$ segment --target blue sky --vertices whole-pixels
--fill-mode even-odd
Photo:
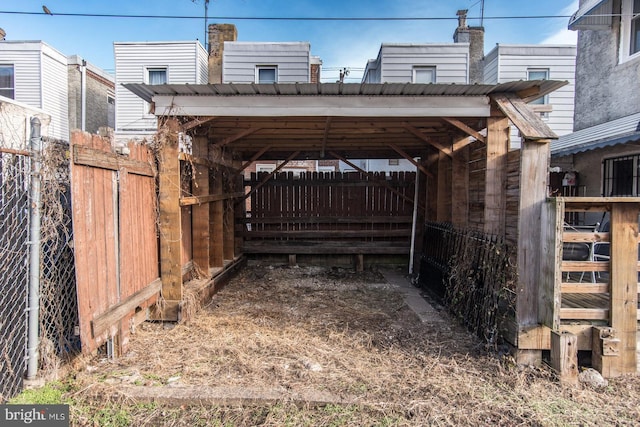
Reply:
[[[323,60],[323,82],[336,80],[339,68],[348,67],[352,70],[348,81],[358,81],[367,60],[376,57],[381,43],[427,43],[450,42],[457,24],[456,10],[469,9],[469,25],[479,25],[480,5],[479,0],[350,0],[209,0],[209,23],[222,22],[235,24],[238,29],[238,41],[309,41],[312,52]],[[0,25],[7,33],[7,40],[43,40],[66,55],[76,54],[106,70],[113,70],[113,41],[156,41],[204,39],[204,0],[13,0],[0,3],[0,12],[30,12],[41,13],[45,4],[54,15],[25,15],[0,13]],[[490,19],[494,17],[570,15],[577,10],[579,0],[485,0],[485,54],[497,44],[575,43],[576,33],[566,30],[568,18],[526,19]],[[409,21],[285,21],[220,19],[220,17],[404,17],[452,18],[444,20]],[[93,14],[190,16],[199,19],[118,18],[57,16],[56,13]]]

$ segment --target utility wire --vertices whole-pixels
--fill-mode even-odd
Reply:
[[[272,17],[264,16],[260,17],[240,16],[209,16],[208,19],[225,20],[253,20],[276,21],[419,21],[458,20],[458,17]],[[194,19],[203,20],[204,16],[168,15],[138,15],[116,14],[82,13],[53,13],[18,11],[0,11],[0,14],[27,15],[55,16],[78,17],[115,18],[156,19]],[[467,17],[468,20],[477,20],[481,19],[490,20],[508,20],[531,19],[561,19],[571,18],[571,15],[533,15],[529,16],[517,16]],[[608,16],[619,16],[609,14]]]

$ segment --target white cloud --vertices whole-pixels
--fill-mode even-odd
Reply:
[[[569,30],[567,28],[568,19],[561,28],[557,29],[557,31],[550,34],[545,37],[542,42],[544,44],[577,44],[577,32]],[[578,10],[579,6],[579,0],[574,0],[559,12],[560,15],[571,15]]]

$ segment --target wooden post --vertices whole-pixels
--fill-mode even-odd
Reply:
[[[201,271],[208,279],[210,272],[209,273],[210,262],[210,232],[209,228],[210,218],[210,205],[206,204],[194,205],[192,209],[193,261],[197,269]],[[209,196],[209,167],[205,165],[194,164],[194,179],[193,192],[194,196]],[[197,157],[208,158],[208,139],[203,136],[196,136],[193,142],[193,155]]]
[[[614,377],[619,375],[618,369],[620,352],[620,339],[616,338],[616,333],[614,329],[609,327],[602,327],[594,326],[592,329],[592,362],[593,368],[599,371],[603,377],[608,378]]]
[[[451,219],[454,226],[464,229],[468,227],[469,199],[469,150],[468,146],[454,152],[452,160],[452,196]]]
[[[233,260],[235,257],[235,199],[228,199],[224,201],[224,207],[223,222],[224,220],[223,233],[224,239],[223,254],[224,260]],[[236,191],[235,186],[235,180],[231,170],[227,170],[225,174],[226,178],[223,187],[227,194],[231,194]],[[232,160],[230,152],[223,157],[230,164]]]
[[[161,142],[159,172],[159,210],[160,260],[162,287],[162,296],[165,302],[162,313],[156,313],[164,320],[175,321],[179,320],[179,308],[182,298],[181,237],[181,209],[179,203],[181,193],[180,172],[180,164],[178,156],[178,139],[179,123],[174,119],[170,119],[162,126],[165,131],[164,138]]]
[[[296,254],[289,254],[288,258],[289,260],[289,266],[291,267],[295,267],[297,264],[297,258]]]
[[[429,178],[427,181],[427,191],[426,220],[435,221],[437,220],[438,185],[437,179]],[[428,169],[434,176],[438,176],[438,162],[439,156],[438,152],[431,152],[427,157],[426,162]]]
[[[364,271],[364,255],[362,254],[357,254],[355,257],[355,268],[356,272],[360,273]]]
[[[520,194],[519,216],[518,223],[519,236],[517,252],[518,272],[518,279],[516,301],[516,318],[519,329],[536,326],[540,320],[538,312],[539,300],[539,293],[556,286],[555,282],[541,285],[541,279],[547,281],[549,277],[541,278],[541,272],[543,251],[542,246],[542,218],[544,204],[547,196],[548,167],[550,155],[550,147],[548,143],[539,143],[525,139],[522,144],[521,151],[520,184],[523,188]],[[518,354],[518,363],[538,365],[541,363],[542,350],[520,350]],[[559,314],[553,312],[558,303],[553,295],[551,300],[552,305],[549,312],[545,312],[545,322],[555,323],[554,318]],[[547,292],[544,298],[548,298]]]
[[[577,340],[577,336],[569,332],[565,332],[551,331],[551,353],[550,358],[551,366],[559,375],[561,382],[576,384],[578,380],[578,361],[577,357],[578,351]]]
[[[487,118],[487,126],[486,149],[487,153],[486,164],[484,210],[484,232],[491,235],[504,236],[505,232],[506,202],[507,156],[509,148],[509,134],[510,130],[509,121],[498,109],[492,106],[491,117]]]
[[[438,159],[437,192],[437,221],[442,222],[451,222],[452,184],[452,163],[451,158],[442,152],[438,152]]]
[[[636,353],[637,345],[637,307],[638,275],[637,271],[638,259],[638,213],[640,209],[640,205],[635,203],[613,203],[611,212],[610,289],[610,326],[617,331],[621,346],[618,370],[617,374],[635,373],[637,369]]]
[[[561,293],[562,277],[561,267],[562,259],[562,246],[563,222],[565,209],[564,202],[560,199],[554,198],[543,204],[541,227],[542,227],[542,247],[540,272],[539,276],[540,290],[538,297],[538,319],[541,324],[548,327],[552,330],[559,330],[560,326]],[[532,266],[523,264],[523,268],[536,268]],[[520,239],[527,238],[520,233]],[[526,249],[523,246],[523,256]],[[522,261],[527,263],[528,258]],[[525,274],[530,274],[529,270]],[[527,303],[523,300],[523,304]]]
[[[224,267],[223,237],[224,203],[223,199],[210,203],[210,237],[211,241],[210,260],[211,267],[220,268]],[[216,166],[213,172],[211,187],[212,194],[221,196],[223,194],[222,173],[220,166]]]

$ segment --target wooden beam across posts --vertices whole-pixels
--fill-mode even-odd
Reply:
[[[188,122],[184,123],[181,127],[183,132],[186,132],[196,127],[203,125],[216,119],[216,117],[213,117],[209,116],[209,117],[200,118],[196,118]]]
[[[412,198],[408,197],[397,190],[390,185],[383,181],[374,181],[377,185],[381,185],[388,189],[395,194],[412,204],[415,202]],[[337,153],[330,151],[329,154],[333,157],[337,159],[342,161],[357,171],[365,174],[369,173],[367,172]],[[424,209],[424,205],[419,205],[420,209]]]
[[[558,138],[557,136],[541,118],[520,98],[517,95],[509,93],[500,93],[489,95],[498,107],[518,129],[523,139],[527,139],[531,141],[546,143]]]
[[[477,131],[473,129],[461,121],[454,118],[442,117],[442,121],[443,120],[470,136],[481,142],[485,143],[485,137]]]
[[[159,222],[160,260],[162,287],[162,296],[164,300],[163,310],[160,316],[163,320],[175,321],[179,320],[179,309],[183,294],[182,270],[181,260],[182,256],[181,239],[182,234],[181,225],[181,209],[179,205],[179,200],[181,191],[180,176],[180,164],[178,156],[178,134],[180,127],[178,121],[174,119],[169,119],[161,125],[165,132],[160,133],[163,137],[160,143],[159,158]]]
[[[469,207],[469,149],[466,147],[453,152],[451,168],[452,172],[451,183],[452,188],[451,213],[451,220],[453,225],[462,229],[466,229],[468,225]]]
[[[471,144],[473,142],[471,137],[465,135],[461,137],[457,137],[454,141],[452,145],[452,150],[455,154],[455,152],[464,148]]]
[[[208,277],[210,265],[210,209],[208,205],[199,204],[192,207],[192,239],[193,261],[197,269]],[[193,193],[195,197],[199,197],[209,195],[209,187],[210,181],[209,170],[209,166],[196,164],[194,167],[194,171]],[[197,136],[193,140],[192,150],[195,157],[208,158],[208,141],[207,137]]]
[[[505,232],[506,202],[507,160],[507,155],[509,148],[509,135],[510,131],[509,120],[493,107],[491,117],[487,118],[486,163],[484,210],[484,233],[491,235],[504,236]],[[533,182],[522,180],[521,182],[529,184],[536,184]]]
[[[116,171],[126,169],[128,173],[145,176],[154,177],[155,175],[153,168],[150,163],[140,161],[131,159],[125,156],[114,153],[110,153],[89,147],[78,145],[73,145],[73,158],[74,164],[83,165],[104,169]]]
[[[226,138],[214,145],[221,147],[233,142],[234,142],[243,138],[259,131],[263,128],[261,127],[252,127],[250,128],[240,132],[237,134]]]
[[[407,131],[415,136],[419,139],[450,156],[452,155],[452,148],[440,143],[439,142],[428,137],[424,134],[418,129],[408,123],[404,123],[403,128],[407,130]]]
[[[640,203],[614,203],[611,210],[610,255],[611,259],[610,278],[610,326],[616,330],[620,341],[620,355],[618,369],[619,374],[635,373],[637,369],[636,351],[637,347],[637,304],[638,274],[637,270],[638,260],[638,214],[640,210]]]
[[[236,192],[228,194],[211,194],[200,196],[188,196],[180,198],[180,207],[197,205],[210,203],[212,202],[223,201],[232,199],[236,199],[244,197],[245,193],[243,192]]]
[[[516,318],[519,328],[535,325],[542,321],[550,327],[559,322],[556,310],[559,306],[559,279],[547,270],[541,270],[544,266],[551,269],[550,262],[544,265],[542,256],[554,248],[543,249],[543,226],[555,227],[545,231],[553,233],[557,224],[557,217],[553,218],[553,225],[543,224],[542,218],[547,197],[548,167],[550,155],[550,145],[523,139],[520,155],[520,182],[524,187],[520,195],[518,211],[518,227],[519,235],[517,251],[518,279],[516,298]],[[541,360],[541,350],[525,350],[518,353],[518,363],[527,364],[538,364]],[[544,298],[550,312],[543,312],[542,320],[539,313],[540,292],[546,292]],[[491,135],[499,130],[495,128],[496,124],[489,120],[491,124],[487,141],[487,148],[492,144]],[[547,245],[557,245],[557,241],[547,241]],[[501,131],[508,132],[508,128]],[[502,129],[503,123],[498,126]]]
[[[419,170],[426,175],[434,179],[434,175],[429,171],[423,165],[416,161],[404,151],[401,148],[394,144],[389,144],[387,145],[415,166]]]

